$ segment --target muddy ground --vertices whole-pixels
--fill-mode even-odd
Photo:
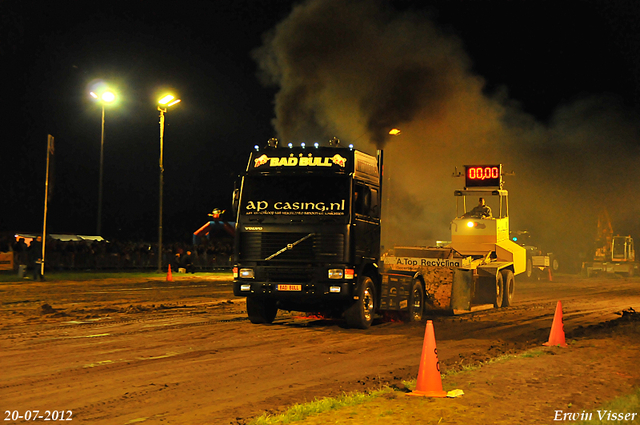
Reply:
[[[347,329],[341,321],[305,317],[295,313],[280,312],[273,326],[253,325],[246,320],[244,299],[233,297],[229,276],[174,274],[174,283],[161,279],[111,279],[77,282],[63,281],[0,283],[0,408],[5,420],[8,412],[46,411],[71,412],[74,423],[93,424],[244,424],[264,412],[280,412],[289,405],[353,390],[365,390],[416,378],[424,335],[424,322],[411,324],[379,320],[367,331]],[[598,324],[621,318],[621,311],[640,310],[640,278],[581,278],[569,275],[554,277],[554,281],[517,282],[516,303],[512,307],[453,317],[433,316],[439,356],[444,371],[478,363],[505,353],[517,353],[547,341],[557,301],[562,300],[566,336],[573,344],[602,347],[602,357],[609,357],[619,375],[610,377],[623,386],[602,384],[597,388],[598,400],[606,400],[640,385],[638,370],[605,349],[609,345],[621,346],[613,337],[615,326]],[[511,389],[523,401],[555,392],[526,382]],[[567,379],[558,390],[570,394],[589,394],[581,379]],[[476,407],[488,415],[501,404],[497,396],[489,397],[497,406],[483,403]],[[590,409],[595,403],[577,398],[572,405],[575,409]],[[525,365],[518,365],[522,373],[537,374]],[[546,417],[553,412],[553,403],[546,403]],[[587,375],[594,366],[588,364],[580,369]],[[547,423],[538,416],[529,423]],[[576,361],[566,359],[574,372]]]

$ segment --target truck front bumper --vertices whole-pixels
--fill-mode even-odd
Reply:
[[[238,279],[233,282],[234,296],[257,296],[269,298],[294,300],[303,302],[316,300],[321,301],[332,299],[335,300],[344,300],[350,297],[352,290],[353,281],[345,281],[341,280],[321,282],[259,282],[246,279]]]

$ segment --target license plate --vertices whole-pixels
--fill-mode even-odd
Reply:
[[[277,285],[277,290],[280,291],[301,291],[302,289],[302,285],[281,284],[280,284]]]

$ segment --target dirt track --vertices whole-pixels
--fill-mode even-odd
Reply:
[[[368,331],[346,329],[341,321],[318,320],[280,312],[273,326],[255,326],[246,321],[243,300],[232,297],[230,278],[176,276],[172,284],[161,279],[141,281],[113,280],[0,284],[1,307],[0,354],[3,370],[0,382],[0,409],[4,411],[51,410],[72,411],[75,423],[98,424],[157,423],[186,424],[241,424],[265,411],[278,411],[290,404],[355,389],[360,390],[416,377],[424,333],[424,323],[410,324],[379,321]],[[631,307],[640,312],[640,278],[594,278],[587,280],[565,275],[548,282],[517,283],[516,306],[455,317],[433,317],[440,360],[445,369],[473,363],[507,352],[514,352],[546,342],[557,301],[562,300],[567,338],[581,334],[583,327],[619,317],[615,313]]]

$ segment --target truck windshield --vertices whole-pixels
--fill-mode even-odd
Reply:
[[[306,175],[286,176],[262,175],[260,176],[247,176],[244,182],[239,215],[250,218],[285,217],[289,219],[296,217],[306,219],[315,217],[319,219],[331,218],[338,219],[349,217],[349,199],[350,188],[348,176]]]

